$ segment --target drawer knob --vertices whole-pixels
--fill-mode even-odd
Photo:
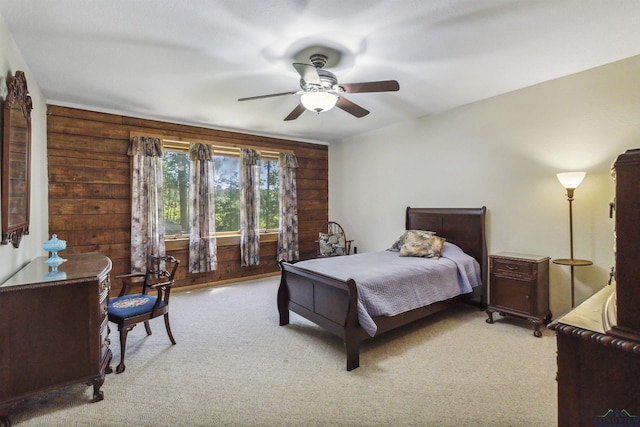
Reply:
[[[519,270],[517,266],[505,265],[506,269],[513,271]]]

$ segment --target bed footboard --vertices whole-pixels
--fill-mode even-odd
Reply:
[[[277,299],[280,322],[280,327],[289,324],[289,311],[292,311],[324,328],[343,340],[347,355],[347,371],[353,370],[359,366],[359,349],[361,341],[367,338],[366,332],[359,326],[357,310],[357,294],[356,285],[353,280],[344,281],[297,267],[293,264],[280,261],[281,279]]]

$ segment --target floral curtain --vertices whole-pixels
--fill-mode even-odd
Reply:
[[[296,174],[295,170],[298,166],[298,162],[294,153],[280,153],[279,157],[280,169],[280,198],[279,202],[280,214],[280,221],[278,235],[278,243],[277,256],[278,260],[294,261],[299,259],[298,228]]]
[[[132,209],[131,232],[131,272],[145,272],[147,260],[148,255],[165,256],[163,204],[162,143],[159,138],[136,136],[130,142],[128,153],[133,158],[132,177]]]
[[[260,198],[260,152],[253,149],[241,149],[240,176],[240,185],[241,189],[240,200],[240,234],[241,266],[247,266],[258,265],[260,256],[259,252],[260,236],[259,228]]]
[[[210,145],[195,143],[190,145],[189,156],[190,161],[189,198],[189,221],[190,227],[189,250],[189,273],[199,273],[213,271],[217,269],[217,247],[215,233],[214,173],[213,150]]]

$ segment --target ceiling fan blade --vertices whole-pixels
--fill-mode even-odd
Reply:
[[[290,91],[292,92],[288,92],[272,94],[256,96],[251,97],[239,98],[238,101],[243,101],[259,99],[287,95],[292,95],[298,93],[297,91]]]
[[[338,85],[344,89],[345,93],[355,93],[374,92],[399,91],[399,83],[394,80],[387,80],[385,81],[366,82],[360,83],[354,83],[340,84]]]
[[[306,109],[302,103],[299,103],[284,120],[285,121],[289,121],[297,119],[305,110]]]
[[[301,63],[292,63],[293,66],[303,79],[307,83],[312,83],[320,85],[321,83],[320,77],[317,70],[313,65]]]
[[[358,118],[366,116],[369,112],[369,111],[358,105],[350,101],[343,97],[339,96],[336,105],[338,107]]]

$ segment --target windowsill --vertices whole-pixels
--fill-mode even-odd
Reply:
[[[189,240],[188,236],[183,238],[166,238],[165,241],[166,251],[184,250],[189,248]],[[217,246],[232,246],[240,244],[240,234],[232,235],[220,236],[216,238]],[[272,242],[276,242],[278,238],[278,232],[272,232],[270,233],[260,233],[260,243]]]

